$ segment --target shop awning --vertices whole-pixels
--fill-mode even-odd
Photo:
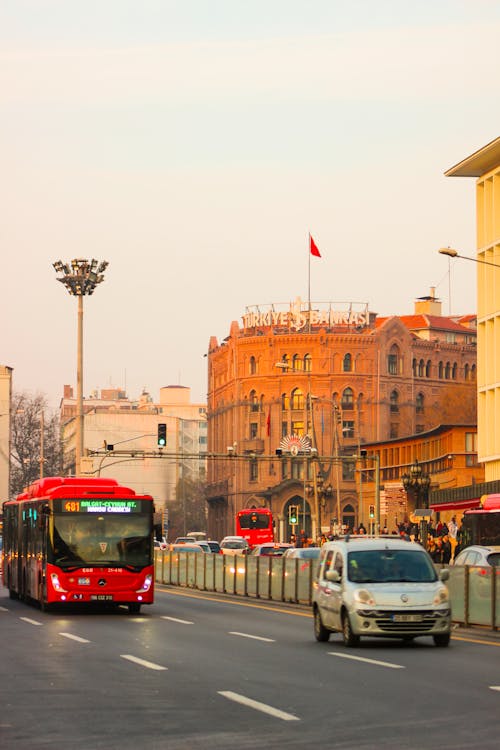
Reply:
[[[475,508],[480,508],[480,497],[463,500],[456,500],[447,502],[437,503],[430,503],[430,508],[434,511],[457,510],[465,510]]]

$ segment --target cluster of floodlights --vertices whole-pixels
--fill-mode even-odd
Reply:
[[[76,296],[91,295],[94,291],[96,286],[104,280],[103,272],[109,265],[107,261],[100,262],[95,259],[90,260],[82,259],[74,259],[68,263],[64,263],[59,260],[52,264],[57,273],[61,273],[64,275],[56,279],[65,285],[69,293]]]

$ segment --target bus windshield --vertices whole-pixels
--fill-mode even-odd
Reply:
[[[141,568],[151,563],[151,520],[149,516],[138,514],[125,517],[121,514],[92,515],[82,514],[60,514],[56,513],[52,516],[48,544],[47,557],[48,561],[63,568],[89,566],[130,566],[136,568]]]

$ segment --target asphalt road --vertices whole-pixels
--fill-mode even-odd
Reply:
[[[487,749],[500,747],[500,640],[472,632],[455,632],[450,648],[436,648],[428,637],[409,644],[388,640],[362,640],[360,648],[345,649],[338,634],[324,644],[315,642],[309,609],[231,598],[175,588],[158,587],[155,604],[132,617],[125,609],[107,612],[62,611],[47,613],[9,598],[5,589],[0,589],[0,749],[5,750],[36,750],[59,748],[75,750],[139,750],[212,748],[216,750],[274,749],[323,747],[339,749]]]

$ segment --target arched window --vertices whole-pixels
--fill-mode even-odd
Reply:
[[[388,355],[387,360],[387,368],[388,374],[393,375],[398,375],[400,367],[400,356],[399,347],[395,344],[393,344]]]
[[[422,393],[418,393],[416,397],[416,414],[420,414],[424,412],[424,396]]]
[[[441,360],[438,365],[438,375],[439,379],[443,379],[443,363]]]
[[[452,379],[455,380],[457,379],[457,375],[458,369],[457,363],[454,363],[452,367]]]
[[[292,369],[295,371],[301,371],[303,368],[303,362],[302,357],[298,354],[294,354],[293,357],[292,365]]]
[[[418,373],[419,377],[423,377],[424,376],[425,364],[423,359],[422,358],[419,362]]]
[[[352,358],[350,353],[346,353],[344,356],[343,361],[343,371],[346,372],[351,372],[352,370]]]
[[[311,372],[312,370],[312,359],[310,354],[306,354],[304,357],[304,371],[307,372]]]
[[[467,382],[470,378],[470,369],[468,364],[465,364],[464,371],[464,378]]]
[[[253,412],[258,412],[259,410],[259,401],[257,393],[254,389],[250,393],[250,398],[249,396],[250,404],[250,410]]]
[[[399,413],[399,395],[397,391],[393,390],[390,395],[390,412],[393,413]]]
[[[445,368],[445,379],[450,379],[451,369],[450,362],[447,362]]]
[[[471,370],[471,378],[473,381],[476,380],[476,365],[472,365]]]
[[[412,361],[412,368],[413,376],[416,377],[418,372],[417,360],[414,358]]]
[[[290,405],[289,401],[289,397],[287,393],[282,393],[281,398],[281,406],[283,411],[288,411]]]
[[[341,406],[343,410],[347,410],[351,409],[352,410],[354,406],[354,394],[352,389],[349,387],[343,390],[342,397]]]
[[[304,409],[304,396],[302,392],[298,387],[292,391],[291,396],[291,406],[292,410],[300,410]]]
[[[426,364],[426,369],[425,374],[426,378],[430,378],[431,376],[431,360],[428,360]]]
[[[252,355],[249,360],[249,373],[252,374],[256,374],[257,372],[257,363],[255,357]]]

